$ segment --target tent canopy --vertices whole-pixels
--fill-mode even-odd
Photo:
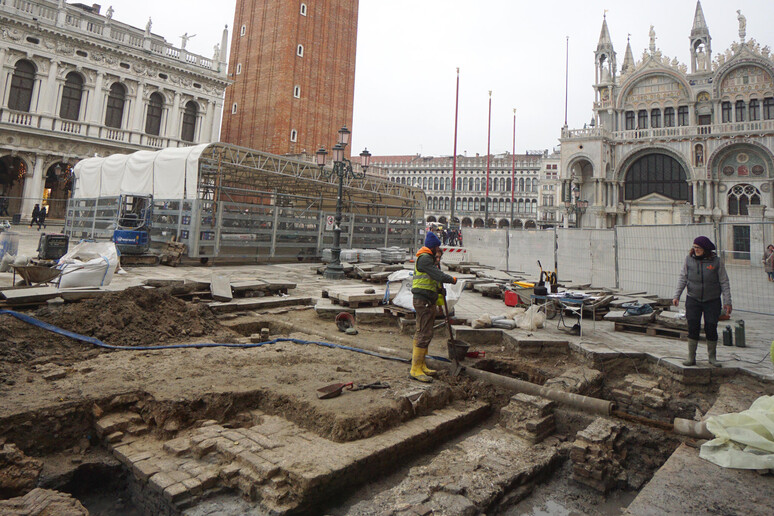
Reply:
[[[75,182],[74,199],[89,198],[114,197],[125,193],[150,194],[159,199],[195,199],[197,195],[199,168],[199,158],[209,143],[190,147],[168,148],[157,151],[141,151],[130,154],[116,154],[105,158],[99,157],[85,159],[77,163],[74,168]]]

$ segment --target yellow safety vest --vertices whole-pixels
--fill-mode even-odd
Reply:
[[[430,254],[432,257],[432,252],[428,251],[422,252],[427,248],[422,248],[418,254],[417,252],[417,260],[415,261],[414,276],[413,274],[412,288],[427,290],[433,292],[438,292],[439,288],[438,282],[434,280],[426,273],[418,271],[417,266],[419,257],[423,254]]]

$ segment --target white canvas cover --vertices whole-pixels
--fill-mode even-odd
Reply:
[[[82,160],[73,168],[76,180],[73,198],[87,198],[114,197],[125,193],[150,194],[159,199],[192,199],[196,197],[198,180],[198,160],[208,143],[191,147],[168,148],[157,151],[140,151],[130,154],[117,154],[104,158],[98,157]]]

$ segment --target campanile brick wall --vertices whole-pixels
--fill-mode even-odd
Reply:
[[[314,153],[322,144],[329,149],[335,143],[338,130],[343,124],[352,129],[358,6],[358,0],[237,0],[229,66],[230,76],[235,82],[226,91],[222,132],[224,142],[278,154]],[[297,142],[290,141],[293,128],[297,131]],[[297,55],[298,45],[303,45],[303,58]],[[300,98],[293,97],[296,85],[300,88]],[[302,4],[306,5],[306,15],[301,14]],[[236,102],[236,113],[231,112]]]

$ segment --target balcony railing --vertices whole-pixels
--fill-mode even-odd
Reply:
[[[149,50],[154,53],[172,59],[182,61],[190,65],[212,70],[217,68],[219,63],[215,63],[212,59],[187,52],[186,50],[176,48],[165,41],[162,37],[154,35],[146,36],[145,31],[121,22],[68,5],[63,20],[63,27],[72,31],[85,33],[102,38],[108,38],[113,41],[137,49]],[[58,4],[56,0],[0,0],[0,10],[35,22],[39,25],[57,26]],[[221,73],[225,73],[225,66]]]
[[[124,129],[111,128],[96,124],[80,121],[65,120],[60,118],[4,109],[0,109],[0,127],[11,126],[18,130],[23,130],[23,127],[45,131],[50,133],[54,136],[71,137],[77,136],[88,139],[100,139],[153,148],[178,147],[184,147],[197,144],[202,142],[189,142],[167,137],[150,135],[140,132]]]
[[[702,136],[725,136],[740,135],[752,133],[774,133],[774,120],[760,120],[758,121],[732,122],[719,124],[653,128],[616,131],[611,132],[601,128],[579,129],[562,129],[562,138],[567,139],[597,138],[604,137],[620,140],[636,140],[659,139],[688,138]]]

